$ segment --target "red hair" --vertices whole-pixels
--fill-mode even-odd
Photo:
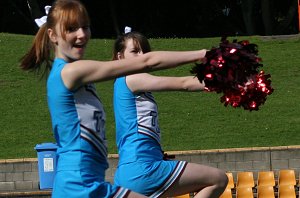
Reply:
[[[43,74],[47,72],[51,69],[52,60],[51,55],[52,50],[54,50],[54,45],[50,40],[47,32],[49,28],[55,32],[55,28],[58,23],[60,24],[61,33],[62,38],[65,39],[66,33],[72,28],[77,27],[90,26],[90,20],[86,9],[80,1],[76,0],[57,0],[52,6],[48,13],[47,20],[45,24],[41,26],[34,39],[32,46],[28,52],[22,57],[20,62],[20,66],[23,70],[36,71],[39,73],[42,69]],[[41,68],[44,63],[45,67]]]

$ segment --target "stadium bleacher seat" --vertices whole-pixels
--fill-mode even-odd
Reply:
[[[227,187],[219,198],[232,198],[232,189],[228,188]]]
[[[254,195],[252,187],[248,186],[250,187],[237,187],[236,190],[236,198],[254,198]]]
[[[257,186],[257,198],[275,198],[275,196],[274,187],[270,185],[263,185],[261,186]]]
[[[182,195],[178,196],[173,197],[175,198],[190,198],[190,194],[189,193],[187,194]]]
[[[253,172],[238,172],[237,175],[237,182],[236,186],[237,188],[244,187],[251,187],[251,188],[255,187],[254,177],[253,176]]]
[[[270,186],[274,187],[276,185],[274,173],[273,171],[262,171],[258,172],[257,186]]]
[[[295,186],[296,185],[296,181],[295,172],[293,169],[288,169],[284,170],[279,170],[278,177],[278,184],[279,186],[286,185],[291,185]]]
[[[227,172],[226,174],[228,178],[228,183],[226,188],[233,189],[235,188],[235,185],[233,175],[231,172]]]
[[[278,190],[278,198],[296,198],[296,194],[294,185],[279,185]]]

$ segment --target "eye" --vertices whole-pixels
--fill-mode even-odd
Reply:
[[[78,30],[80,28],[76,27],[70,27],[66,30],[69,32],[74,32]]]
[[[91,27],[88,25],[85,26],[83,26],[82,29],[87,30]]]
[[[137,48],[133,48],[135,49],[132,49],[131,53],[137,54],[143,51]]]

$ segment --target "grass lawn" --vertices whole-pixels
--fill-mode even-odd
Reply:
[[[263,58],[264,71],[271,74],[272,86],[275,90],[273,94],[267,97],[266,103],[260,106],[260,110],[250,112],[240,108],[224,107],[220,100],[220,95],[214,93],[200,92],[196,93],[176,92],[164,92],[154,93],[158,103],[163,146],[164,151],[175,150],[208,149],[275,146],[298,145],[300,141],[300,102],[300,41],[298,37],[279,39],[268,39],[254,36],[252,37],[237,37],[238,40],[247,39],[252,43],[259,44],[259,56]],[[18,66],[18,61],[31,45],[34,36],[0,33],[0,55],[1,59],[0,66],[0,107],[1,111],[0,118],[0,149],[0,159],[36,157],[35,145],[44,142],[54,142],[46,99],[45,79],[41,80],[32,74],[21,71]],[[153,50],[191,50],[204,48],[208,49],[218,45],[220,38],[201,38],[197,39],[150,39]],[[97,84],[98,92],[105,106],[107,117],[107,135],[109,143],[109,153],[116,153],[112,99],[112,81]],[[91,39],[86,56],[87,59],[107,60],[111,59],[113,40],[101,39]],[[158,75],[173,75],[177,76],[190,75],[189,69],[194,65],[190,64],[176,69],[154,72]]]

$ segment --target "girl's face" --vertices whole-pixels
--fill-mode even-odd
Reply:
[[[61,58],[67,61],[68,62],[70,62],[81,59],[83,57],[86,47],[87,44],[90,38],[91,34],[89,26],[68,28],[65,34],[65,40],[62,36],[62,33],[60,28],[60,24],[56,24],[56,34],[53,32],[51,37],[51,32],[49,32],[50,39],[55,43],[55,55],[57,58]]]
[[[129,58],[138,56],[143,54],[143,53],[142,49],[133,42],[133,39],[130,39],[126,41],[126,47],[123,54],[123,58]]]

